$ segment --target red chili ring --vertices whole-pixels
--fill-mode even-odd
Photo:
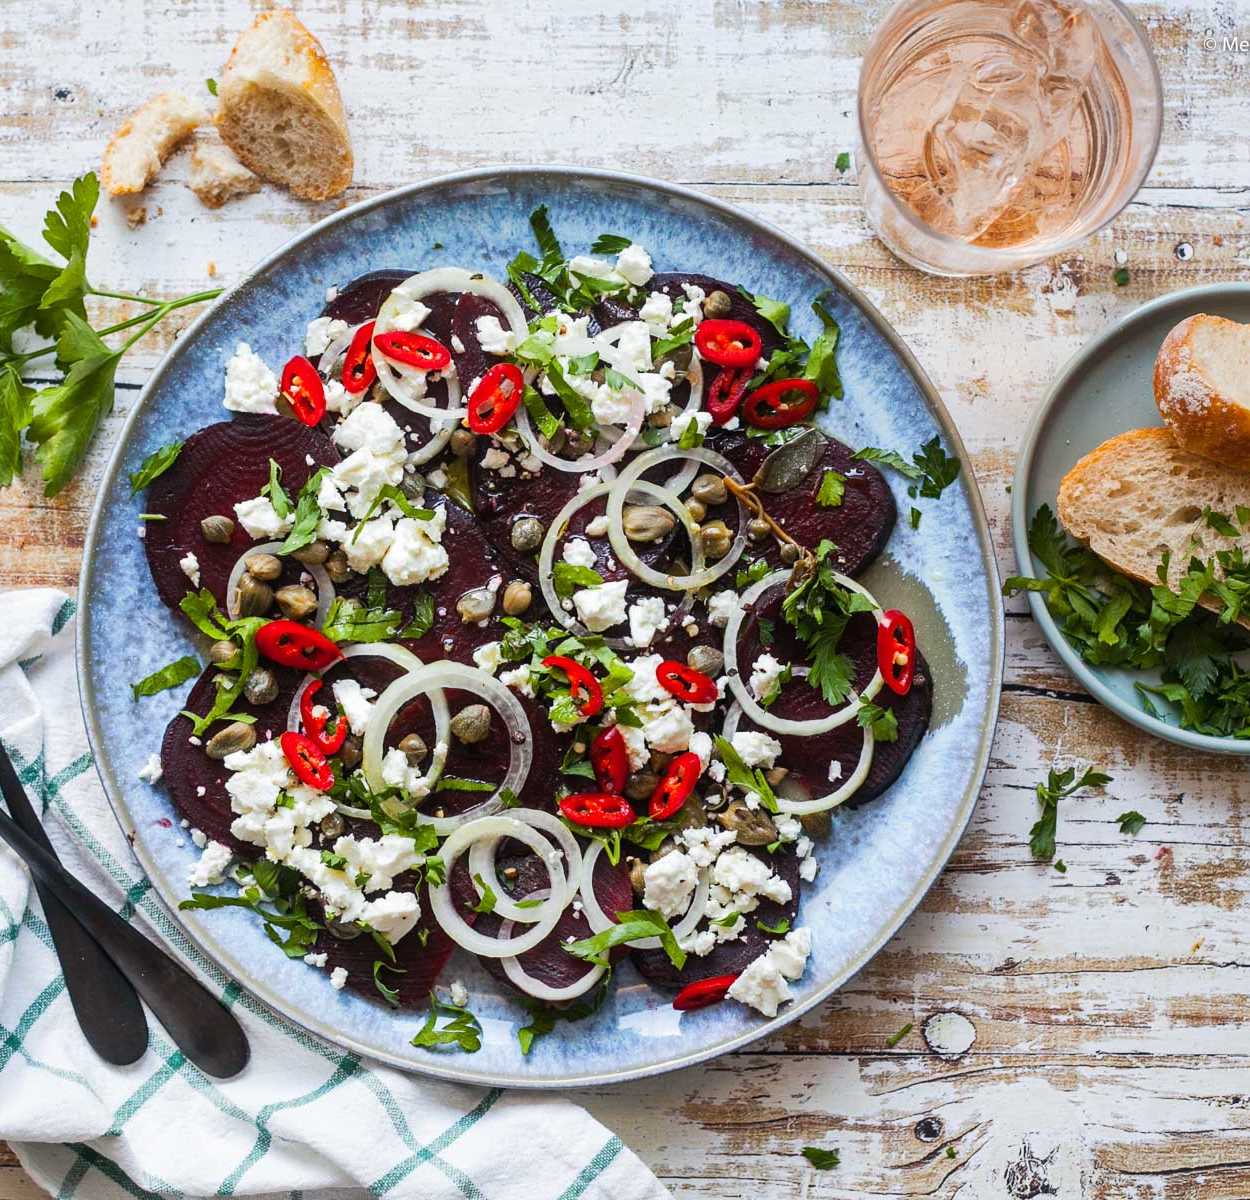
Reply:
[[[888,610],[882,613],[877,632],[877,658],[878,668],[887,686],[896,694],[905,695],[910,691],[914,680],[917,652],[914,628],[909,618],[900,610]],[[903,659],[902,663],[898,661],[900,655]]]
[[[503,428],[520,406],[524,393],[524,378],[519,368],[511,363],[498,363],[487,371],[474,388],[469,398],[467,421],[470,430],[479,434],[492,434]]]
[[[682,1011],[696,1010],[722,1001],[737,978],[738,974],[726,974],[696,981],[683,987],[675,996],[672,1003],[673,1008]]]
[[[325,415],[326,405],[323,380],[313,365],[305,356],[294,356],[286,364],[281,375],[280,390],[290,403],[296,418],[306,425],[312,427],[316,426]]]
[[[697,327],[694,340],[697,350],[703,359],[723,367],[738,368],[753,367],[760,357],[762,346],[760,335],[753,327],[742,321],[718,319],[705,319]]]
[[[256,647],[263,656],[281,665],[314,672],[319,672],[343,656],[338,645],[316,630],[293,621],[282,619],[268,622],[257,631]]]
[[[695,789],[702,770],[702,760],[695,752],[684,752],[673,759],[652,795],[649,802],[648,814],[653,820],[662,821],[672,817],[682,806]]]
[[[365,392],[377,378],[376,366],[372,357],[371,348],[375,323],[371,321],[362,325],[354,334],[343,363],[342,372],[342,383],[346,392],[353,395]]]
[[[795,378],[775,381],[759,388],[747,396],[743,409],[743,416],[747,423],[757,428],[772,430],[784,428],[804,420],[814,412],[819,402],[819,390],[813,381]],[[786,397],[795,394],[802,396],[801,401],[787,402]]]
[[[620,795],[623,791],[629,774],[629,762],[627,746],[618,726],[612,726],[602,730],[591,743],[589,753],[596,780],[605,793]]]
[[[560,810],[569,821],[590,828],[622,828],[633,823],[636,818],[636,812],[624,797],[603,793],[582,793],[564,797],[557,802]]]
[[[280,738],[280,746],[287,760],[300,782],[316,790],[327,791],[334,785],[334,775],[330,764],[313,739],[306,735],[295,731],[285,731]]]
[[[677,660],[668,660],[659,664],[656,669],[657,680],[665,689],[684,703],[693,704],[705,704],[715,702],[719,697],[719,690],[714,680],[686,664]]]
[[[441,343],[430,337],[404,330],[391,330],[373,335],[372,343],[386,358],[427,371],[436,371],[445,368],[451,361],[450,352]]]
[[[579,711],[584,718],[597,715],[603,709],[603,694],[601,685],[589,670],[569,657],[554,655],[542,659],[542,666],[563,672],[567,678],[571,695],[575,701],[579,701]]]
[[[711,414],[714,423],[719,426],[727,424],[737,413],[747,386],[753,375],[753,368],[738,369],[722,367],[713,380],[705,400],[705,410]]]

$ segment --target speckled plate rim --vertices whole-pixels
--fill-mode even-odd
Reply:
[[[958,481],[973,519],[993,617],[989,655],[992,670],[980,719],[980,742],[955,819],[911,893],[879,925],[877,932],[855,957],[823,985],[776,1016],[738,1034],[656,1063],[614,1071],[543,1079],[476,1071],[469,1064],[446,1067],[408,1060],[361,1043],[323,1022],[291,1015],[285,1002],[232,956],[210,949],[164,898],[162,886],[153,887],[172,918],[197,949],[283,1018],[334,1044],[405,1071],[462,1083],[536,1090],[598,1086],[659,1075],[733,1052],[776,1032],[818,1006],[854,977],[883,947],[919,905],[950,858],[971,819],[986,771],[999,713],[1004,661],[1005,621],[997,563],[984,506],[963,442],[940,396],[910,350],[869,299],[839,271],[777,227],[730,204],[681,185],[629,173],[567,165],[527,164],[477,168],[440,176],[382,193],[323,218],[267,256],[189,325],[146,382],[123,425],[107,465],[88,525],[79,580],[79,596],[91,596],[95,551],[107,498],[123,461],[132,427],[167,373],[212,314],[250,288],[255,277],[293,255],[327,228],[412,196],[473,183],[545,175],[580,181],[630,186],[685,200],[783,245],[847,295],[894,352],[915,383],[950,450],[965,464]],[[76,661],[81,705],[95,766],[114,814],[144,872],[154,880],[164,878],[130,818],[123,792],[102,748],[104,741],[88,667],[92,645],[92,616],[89,603],[80,610],[76,636]]]
[[[1030,577],[1038,572],[1028,545],[1028,528],[1031,517],[1027,510],[1034,459],[1051,432],[1050,413],[1085,369],[1109,347],[1167,308],[1187,306],[1234,295],[1250,300],[1250,283],[1228,283],[1202,285],[1169,293],[1149,301],[1119,319],[1085,345],[1062,368],[1034,416],[1020,448],[1013,477],[1011,513],[1014,551],[1019,572]],[[1039,593],[1028,593],[1027,600],[1033,617],[1051,647],[1079,683],[1100,703],[1130,724],[1151,735],[1202,752],[1244,756],[1250,755],[1250,740],[1214,737],[1189,731],[1152,716],[1113,691],[1092,668],[1082,660],[1060,630]],[[1072,465],[1092,447],[1073,453]]]

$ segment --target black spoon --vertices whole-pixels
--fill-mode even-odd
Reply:
[[[65,978],[66,989],[80,1028],[90,1045],[101,1058],[116,1065],[128,1065],[140,1059],[148,1046],[148,1031],[145,1013],[133,986],[58,897],[55,891],[35,876],[34,883]],[[18,779],[7,753],[0,745],[0,787],[14,821],[52,856],[56,854],[38,817]]]
[[[0,811],[0,836],[26,863],[35,877],[56,893],[64,905],[124,973],[187,1058],[207,1074],[224,1079],[238,1074],[247,1064],[250,1052],[246,1036],[235,1017],[189,972],[127,922],[66,871],[59,861],[5,813]],[[0,755],[0,790],[8,793],[17,781],[7,756]]]

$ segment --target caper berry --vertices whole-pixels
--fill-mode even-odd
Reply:
[[[466,458],[473,454],[476,448],[477,440],[476,435],[469,430],[462,427],[454,430],[450,437],[450,448],[454,456],[461,458]]]
[[[830,810],[816,812],[803,814],[798,818],[805,834],[814,839],[829,837],[833,825]]]
[[[702,304],[702,310],[704,318],[723,318],[728,316],[732,310],[732,301],[729,295],[722,290],[716,289],[707,294]]]
[[[630,858],[629,863],[629,877],[632,889],[636,895],[641,896],[645,891],[646,884],[645,877],[646,864],[637,858]]]
[[[632,776],[627,782],[624,790],[627,798],[638,802],[649,800],[659,783],[659,777],[654,771],[644,770]]]
[[[767,845],[777,840],[778,832],[775,824],[767,812],[761,808],[751,809],[744,801],[735,799],[728,804],[724,810],[716,815],[716,819],[724,828],[736,831],[738,843],[747,846],[758,846]]]
[[[733,535],[726,524],[722,521],[717,520],[705,524],[700,531],[700,539],[705,554],[709,559],[714,561],[724,557],[728,553],[733,541]]]
[[[693,483],[691,489],[693,496],[705,504],[712,506],[723,504],[727,499],[728,493],[723,477],[710,473],[705,473],[698,476]]]
[[[506,586],[503,597],[503,611],[509,616],[519,616],[523,614],[530,608],[532,601],[532,588],[527,582],[520,580],[513,580]]]
[[[201,522],[201,529],[202,535],[207,542],[218,544],[225,544],[230,542],[235,529],[235,524],[233,520],[227,517],[219,515],[213,515],[204,518]]]
[[[360,764],[362,757],[362,747],[360,738],[348,735],[339,751],[340,758],[345,768],[351,770]]]
[[[364,931],[354,923],[341,921],[337,919],[328,919],[325,923],[327,932],[336,939],[346,941],[353,940],[361,936]]]
[[[329,546],[325,541],[318,539],[306,546],[292,552],[291,557],[302,564],[307,565],[317,565],[324,564],[328,559],[330,552]]]
[[[512,547],[520,553],[530,553],[539,549],[543,542],[546,532],[545,527],[540,519],[530,516],[519,517],[512,525],[510,535]]]
[[[252,749],[257,740],[255,729],[251,724],[236,721],[226,726],[211,737],[205,745],[205,752],[210,758],[221,760],[233,753]]]
[[[266,667],[257,666],[249,675],[244,685],[243,692],[247,701],[254,705],[261,705],[268,704],[276,698],[279,688],[278,682],[274,673]]]
[[[236,587],[237,606],[240,617],[253,617],[263,615],[269,611],[274,599],[273,591],[267,583],[262,582],[245,571],[241,576]]]
[[[489,587],[479,587],[464,593],[457,602],[456,609],[464,623],[473,623],[486,620],[493,614],[497,593]]]
[[[450,724],[451,732],[464,744],[475,744],[485,740],[490,731],[491,721],[491,711],[486,705],[474,704],[463,709],[452,718]]]
[[[277,579],[282,571],[282,564],[280,559],[272,554],[264,553],[249,555],[245,562],[245,571],[255,579],[269,582]]]
[[[317,598],[315,593],[304,585],[288,585],[278,590],[275,597],[279,608],[285,617],[292,620],[303,620],[317,610]]]
[[[780,549],[780,557],[782,562],[786,565],[794,565],[798,560],[800,556],[800,552],[798,547],[791,543],[783,543]]]
[[[752,541],[760,541],[768,537],[771,532],[771,527],[768,522],[762,518],[755,517],[748,522],[747,529],[748,535]]]

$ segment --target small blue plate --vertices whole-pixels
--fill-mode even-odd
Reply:
[[[567,168],[514,167],[473,171],[401,189],[333,215],[289,243],[192,325],[153,375],[127,422],[97,499],[85,547],[78,657],[83,706],[102,781],[146,873],[191,937],[246,987],[282,1014],[331,1041],[404,1068],[465,1082],[533,1088],[594,1085],[654,1074],[739,1048],[801,1016],[843,984],[877,952],[922,899],[953,850],[972,813],[987,761],[999,704],[1004,623],[990,538],[971,469],[937,501],[922,501],[925,515],[919,532],[902,520],[870,582],[884,602],[908,609],[936,680],[934,725],[892,791],[864,808],[837,814],[833,836],[819,848],[820,874],[804,892],[799,919],[813,931],[814,951],[793,1003],[771,1022],[732,1002],[685,1015],[625,965],[600,1012],[539,1040],[528,1057],[520,1053],[515,1031],[528,1020],[520,1007],[475,961],[457,951],[442,979],[464,979],[485,1032],[476,1054],[441,1054],[409,1045],[421,1018],[331,988],[325,973],[278,955],[250,914],[240,911],[176,912],[195,849],[180,842],[166,794],[137,780],[137,772],[184,701],[185,688],[134,703],[127,683],[196,648],[184,622],[164,609],[151,584],[125,476],[154,448],[222,418],[223,368],[237,341],[246,340],[271,364],[286,361],[331,286],[383,267],[465,264],[503,277],[507,260],[532,241],[527,214],[544,202],[564,246],[583,250],[602,232],[627,233],[651,250],[657,268],[711,273],[791,303],[797,332],[810,338],[820,330],[809,303],[831,286],[843,335],[838,356],[848,398],[829,415],[828,430],[850,443],[913,450],[936,433],[961,458],[963,448],[937,394],[905,347],[863,296],[810,252],[755,218],[678,186],[618,174]],[[894,479],[902,513],[910,506],[900,480]]]
[[[1108,439],[1129,430],[1163,425],[1153,397],[1153,370],[1159,348],[1170,329],[1191,315],[1206,313],[1250,323],[1250,283],[1226,283],[1187,289],[1155,299],[1126,316],[1085,346],[1063,369],[1037,413],[1020,450],[1014,475],[1012,505],[1013,539],[1021,575],[1044,576],[1044,569],[1034,561],[1028,546],[1028,525],[1042,503],[1055,509],[1059,485],[1064,475],[1085,455]],[[1196,750],[1239,755],[1250,755],[1250,740],[1213,737],[1186,730],[1145,712],[1133,684],[1158,681],[1158,673],[1090,666],[1076,652],[1055,623],[1040,593],[1028,594],[1031,612],[1054,651],[1088,692],[1123,719],[1150,734]],[[1158,701],[1160,712],[1168,707],[1165,701]]]

